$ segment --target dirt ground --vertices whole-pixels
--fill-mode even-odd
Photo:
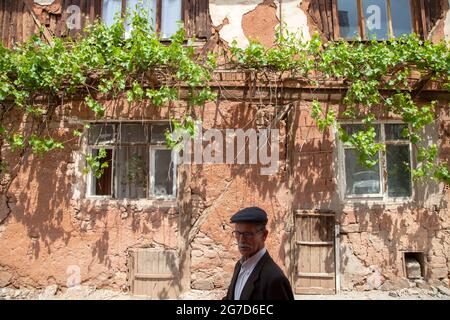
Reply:
[[[100,289],[96,289],[91,287],[81,286],[69,288],[63,292],[55,286],[50,286],[41,290],[19,289],[4,288],[0,289],[0,300],[148,300],[148,297],[133,296],[125,292]],[[370,291],[357,291],[341,292],[335,295],[295,295],[296,300],[450,300],[450,290],[443,286],[429,289],[412,288],[389,291],[374,290]],[[193,290],[184,294],[179,298],[182,300],[217,300],[222,298],[226,294],[222,291],[207,291]]]

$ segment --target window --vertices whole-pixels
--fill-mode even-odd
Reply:
[[[108,163],[108,167],[104,169],[103,175],[98,179],[91,171],[89,181],[89,195],[121,199],[140,199],[152,197],[174,197],[176,193],[176,159],[171,150],[166,147],[164,133],[168,128],[168,124],[156,123],[131,123],[101,124],[97,123],[91,125],[88,135],[88,145],[92,156],[97,156],[100,149],[106,149],[106,157],[99,161]]]
[[[141,9],[146,13],[151,24],[152,29],[159,33],[163,39],[168,38],[177,32],[178,28],[178,21],[182,20],[182,0],[103,0],[102,9],[102,18],[106,25],[111,26],[114,22],[114,17],[117,15],[124,15],[128,12],[133,12],[137,8]],[[127,33],[131,32],[131,17],[129,17],[125,23]]]
[[[352,198],[368,197],[383,198],[406,198],[411,197],[412,193],[411,166],[411,148],[409,140],[403,137],[402,132],[407,126],[406,124],[396,123],[383,123],[375,125],[376,135],[376,143],[380,142],[386,145],[385,152],[380,152],[377,157],[379,163],[370,169],[359,164],[357,151],[349,145],[341,143],[342,166],[345,178],[345,198]],[[363,124],[343,124],[342,127],[349,135],[360,130],[364,130]]]
[[[376,39],[383,40],[392,37],[398,37],[404,34],[409,34],[414,32],[413,27],[413,9],[412,0],[337,0],[337,8],[339,24],[339,33],[341,38],[350,39],[360,36],[362,39],[369,40],[375,37]]]

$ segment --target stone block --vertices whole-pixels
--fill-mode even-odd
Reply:
[[[214,289],[214,285],[212,281],[202,280],[197,280],[199,281],[194,281],[191,286],[193,288],[191,289],[204,290],[212,290]]]

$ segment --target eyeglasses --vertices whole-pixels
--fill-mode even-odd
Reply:
[[[232,232],[233,236],[237,239],[239,239],[242,234],[242,236],[244,239],[248,239],[252,238],[258,233],[264,230],[259,230],[255,232],[240,232],[235,230],[235,231]]]

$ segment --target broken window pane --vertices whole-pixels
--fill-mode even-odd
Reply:
[[[117,161],[116,165],[117,179],[118,186],[117,187],[117,194],[118,198],[130,198],[134,199],[139,198],[146,198],[147,194],[148,176],[148,170],[149,166],[148,157],[148,146],[128,146],[126,147],[121,147],[117,149]]]
[[[158,196],[171,195],[173,194],[173,185],[174,187],[173,175],[174,163],[173,165],[171,154],[171,150],[163,149],[155,149],[154,152],[154,164],[155,172],[153,173],[154,179],[153,193]]]
[[[121,136],[120,134],[120,141],[123,143],[145,143],[148,141],[147,136],[147,126],[143,124],[119,124]]]
[[[166,130],[170,130],[170,128],[168,124],[153,124],[155,125],[151,125],[151,143],[165,143],[166,141],[165,134]]]
[[[410,162],[410,152],[409,145],[391,145],[387,144],[386,147],[387,173],[388,191],[388,196],[393,197],[407,197],[411,196],[411,191],[412,187],[411,185]]]
[[[411,34],[413,30],[412,29],[412,22],[411,13],[410,0],[391,0],[391,9],[392,25],[394,36],[397,37],[406,34]]]
[[[337,6],[338,8],[338,14],[339,24],[340,36],[345,39],[350,39],[359,36],[358,19],[358,13],[357,8],[356,1],[342,0],[338,0]]]
[[[103,173],[99,179],[92,172],[92,195],[101,196],[108,196],[112,195],[112,156],[113,150],[109,149],[106,149],[106,157],[99,160],[102,163],[108,163],[107,167],[103,169]],[[91,154],[95,157],[99,154],[99,149],[93,149]]]
[[[178,31],[178,26],[177,22],[181,20],[181,16],[182,0],[162,0],[161,24],[161,37],[164,39],[169,38]]]
[[[354,195],[373,194],[380,194],[380,180],[379,165],[375,165],[375,166],[369,169],[363,166],[358,163],[358,155],[356,150],[352,149],[345,149],[345,162],[346,184],[346,194]],[[378,160],[379,156],[376,156],[377,161]]]
[[[376,39],[387,39],[389,34],[388,29],[387,4],[387,0],[363,0],[362,2],[365,21],[364,21],[366,33],[366,38],[371,39],[375,36]]]
[[[122,8],[122,0],[103,0],[102,9],[102,19],[105,24],[109,27],[114,24],[114,18],[117,16],[121,17],[120,16]]]
[[[386,124],[385,127],[385,132],[386,140],[407,140],[402,134],[403,130],[407,129],[409,127],[405,124]]]
[[[94,124],[90,126],[88,138],[88,143],[91,145],[101,144],[112,143],[114,142],[114,129],[113,125],[109,124]]]

